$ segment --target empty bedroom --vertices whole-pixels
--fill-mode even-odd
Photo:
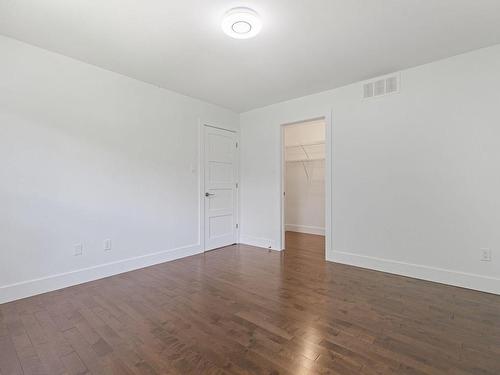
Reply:
[[[201,374],[500,375],[500,2],[496,0],[240,0],[119,0],[0,0],[0,375]]]

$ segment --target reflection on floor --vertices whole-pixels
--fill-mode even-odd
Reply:
[[[500,374],[500,297],[492,295],[331,263],[324,262],[324,237],[287,232],[287,250],[281,253],[242,245],[237,245],[7,304],[0,305],[0,374],[38,373],[58,374],[309,374]]]

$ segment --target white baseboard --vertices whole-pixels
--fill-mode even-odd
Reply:
[[[199,245],[194,245],[145,255],[68,272],[8,285],[0,286],[0,304],[67,287],[91,281],[189,256],[199,254],[203,252]],[[491,293],[500,295],[500,278],[489,277],[445,269],[373,257],[342,251],[327,252],[327,260],[335,262],[405,276]],[[270,248],[274,250],[279,250],[273,240],[268,239],[241,235],[240,243],[263,248]]]
[[[342,251],[334,251],[327,254],[327,260],[330,261],[364,268],[430,281],[455,286],[496,294],[500,295],[500,278],[490,277],[435,267],[421,265],[368,256]]]
[[[203,252],[200,245],[193,245],[164,251],[126,259],[77,270],[69,272],[52,275],[45,277],[21,282],[0,287],[0,304],[43,293],[60,289],[130,271],[166,262],[185,257],[201,253]]]
[[[311,234],[316,235],[325,235],[325,227],[309,226],[293,224],[286,224],[285,226],[285,230],[288,231]]]
[[[283,249],[280,249],[274,241],[270,239],[262,238],[246,235],[240,235],[240,239],[239,243],[252,246],[280,251]]]

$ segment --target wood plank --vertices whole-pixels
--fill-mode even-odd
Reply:
[[[324,261],[324,237],[287,232],[287,250],[278,252],[238,245],[76,286],[0,306],[0,374],[235,374],[258,374],[467,375],[500,375],[500,297],[492,295]]]

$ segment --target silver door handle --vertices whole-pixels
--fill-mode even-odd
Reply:
[[[215,196],[215,194],[206,192],[205,195],[205,197]]]

